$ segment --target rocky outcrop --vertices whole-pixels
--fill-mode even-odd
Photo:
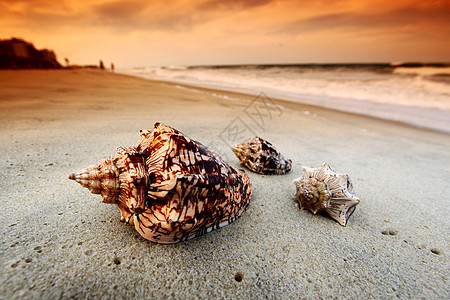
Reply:
[[[54,52],[46,49],[38,50],[35,48],[33,44],[17,38],[13,38],[8,40],[0,40],[0,69],[40,69],[61,68],[61,66],[57,60]]]

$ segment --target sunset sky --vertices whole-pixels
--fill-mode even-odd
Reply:
[[[233,0],[229,1],[211,0],[176,0],[172,1],[124,0],[0,0],[0,39],[18,37],[34,43],[37,48],[49,48],[55,51],[61,64],[67,57],[73,64],[97,64],[100,58],[107,64],[114,62],[117,68],[143,66],[264,63],[385,62],[399,61],[450,62],[450,0],[311,0],[305,1],[283,0]]]

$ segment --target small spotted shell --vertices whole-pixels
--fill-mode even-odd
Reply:
[[[360,199],[354,195],[351,180],[347,174],[339,174],[325,162],[320,168],[314,168],[302,167],[303,173],[300,177],[292,181],[296,187],[296,191],[295,196],[298,200],[302,209],[308,209],[315,214],[320,211],[325,210],[329,215],[343,226],[345,226],[349,217],[353,212],[356,205],[360,203]]]
[[[292,160],[286,160],[276,149],[271,143],[259,137],[256,137],[246,142],[232,146],[232,150],[240,161],[240,164],[246,167],[255,173],[264,174],[276,174],[281,175],[290,171],[292,166]]]

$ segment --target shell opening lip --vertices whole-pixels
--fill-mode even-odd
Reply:
[[[73,180],[75,180],[76,174],[75,173],[71,173],[70,175],[69,173],[68,179]]]

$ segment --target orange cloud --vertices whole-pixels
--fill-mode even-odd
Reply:
[[[450,2],[439,0],[395,0],[338,0],[334,1],[314,0],[301,2],[292,0],[231,0],[227,1],[213,0],[185,0],[163,1],[129,0],[87,0],[83,1],[67,0],[54,1],[50,0],[0,0],[0,37],[19,36],[33,41],[40,47],[50,47],[65,56],[73,57],[72,61],[97,61],[98,57],[109,57],[123,64],[170,64],[268,62],[363,61],[418,60],[450,60],[450,44],[447,40],[450,35]],[[132,53],[129,58],[123,53]]]

